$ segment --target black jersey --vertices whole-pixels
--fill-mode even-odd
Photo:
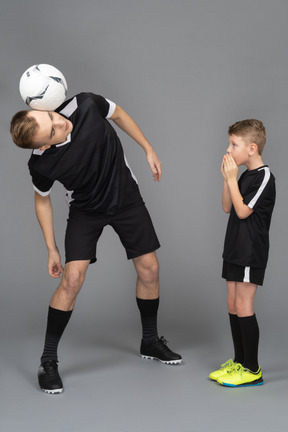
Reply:
[[[82,210],[110,214],[116,213],[131,206],[137,205],[143,202],[139,190],[137,181],[128,164],[124,154],[122,146],[116,132],[107,119],[114,113],[115,104],[101,96],[90,93],[81,93],[62,104],[56,111],[71,121],[73,125],[73,130],[64,143],[52,146],[44,152],[38,149],[33,151],[28,164],[34,188],[40,194],[44,196],[49,194],[53,184],[57,179],[66,189],[66,196],[69,204]]]
[[[232,207],[227,228],[224,246],[223,259],[231,263],[247,267],[265,268],[268,260],[269,244],[269,231],[272,213],[275,202],[275,179],[268,166],[265,165],[257,169],[251,170],[246,170],[241,176],[238,182],[240,192],[243,198],[243,202],[253,210],[252,214],[248,217],[244,219],[239,219],[233,206]]]

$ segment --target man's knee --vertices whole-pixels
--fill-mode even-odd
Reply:
[[[61,284],[60,284],[62,288],[66,293],[66,294],[70,296],[74,296],[78,293],[82,286],[85,279],[85,271],[82,270],[78,268],[68,267],[70,268],[65,268],[62,279]]]
[[[159,277],[159,264],[155,253],[151,254],[148,254],[141,257],[139,257],[136,267],[138,275],[138,276],[142,281],[147,282],[151,282],[158,281]]]

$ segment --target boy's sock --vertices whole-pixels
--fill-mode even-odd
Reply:
[[[142,325],[142,337],[144,343],[149,343],[154,340],[158,337],[157,326],[157,315],[159,304],[159,298],[151,300],[144,300],[136,297],[138,307],[140,312]]]
[[[43,353],[41,357],[41,365],[46,361],[50,360],[54,360],[58,361],[58,357],[57,352],[58,346],[60,339],[71,316],[72,311],[63,311],[55,309],[50,306],[49,307],[47,322],[47,327],[45,339],[44,349]]]
[[[238,316],[235,314],[230,314],[229,312],[229,317],[232,336],[234,348],[234,362],[237,363],[241,363],[242,365],[244,358],[244,352],[243,348],[242,337],[239,320]]]
[[[258,324],[255,313],[253,316],[243,317],[239,318],[239,322],[241,330],[243,346],[244,350],[244,359],[242,365],[247,368],[254,372],[255,372],[259,369],[258,359],[259,332]]]

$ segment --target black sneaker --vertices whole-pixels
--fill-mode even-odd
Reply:
[[[52,361],[47,361],[40,365],[38,373],[38,379],[40,388],[45,392],[51,394],[57,394],[63,392],[63,386],[61,378],[58,372],[58,368],[57,361],[51,360]]]
[[[149,359],[154,359],[166,364],[180,364],[182,361],[182,357],[178,354],[171,351],[167,346],[167,342],[163,336],[161,338],[157,338],[151,342],[147,344],[143,342],[143,338],[141,344],[140,351],[142,358]]]

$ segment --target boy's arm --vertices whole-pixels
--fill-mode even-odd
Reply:
[[[38,221],[42,230],[45,241],[48,251],[49,255],[48,262],[48,269],[50,276],[58,279],[63,271],[63,269],[61,262],[61,258],[56,244],[54,232],[53,221],[53,211],[51,203],[50,196],[42,196],[35,191],[35,208]]]
[[[243,199],[238,186],[237,176],[238,172],[238,167],[233,157],[229,155],[225,155],[223,165],[223,174],[227,184],[232,202],[234,208],[237,215],[240,219],[244,219],[252,214],[253,210],[245,204],[244,205]]]
[[[146,154],[147,160],[153,173],[154,181],[160,181],[162,172],[161,171],[161,163],[151,144],[147,140],[137,124],[120,106],[116,105],[115,111],[110,118],[114,121],[116,125],[126,133],[142,147]]]
[[[222,196],[222,206],[223,210],[225,213],[229,213],[231,212],[232,204],[232,200],[231,198],[229,189],[228,184],[226,180],[224,180]]]

